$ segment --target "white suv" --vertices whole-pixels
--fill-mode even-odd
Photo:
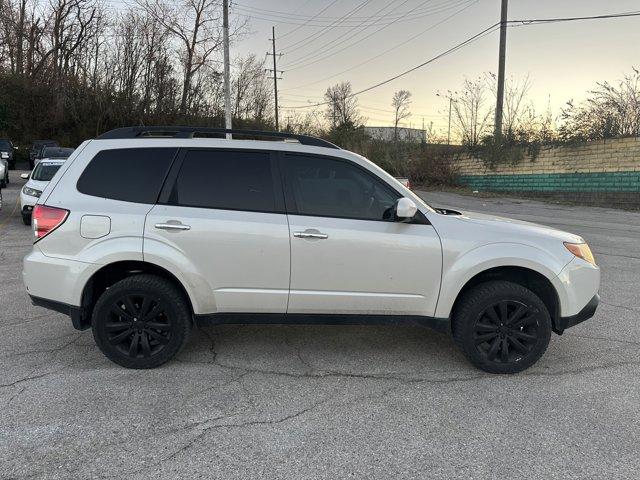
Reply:
[[[591,317],[597,307],[600,272],[583,238],[542,226],[486,215],[434,209],[369,160],[317,138],[270,132],[231,131],[185,127],[133,127],[114,130],[82,144],[66,161],[43,192],[33,212],[34,247],[24,260],[24,281],[34,304],[69,314],[76,329],[92,328],[97,345],[110,360],[129,368],[155,368],[175,356],[185,344],[193,324],[242,323],[404,324],[425,325],[450,333],[469,360],[482,370],[498,373],[516,373],[534,364],[546,350],[552,330],[560,334],[567,328]],[[232,132],[236,139],[210,138]],[[237,140],[239,135],[263,140]]]

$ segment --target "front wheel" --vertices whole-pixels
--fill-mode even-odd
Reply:
[[[127,368],[140,369],[155,368],[172,359],[186,344],[191,328],[190,310],[182,293],[169,280],[153,275],[142,274],[129,277],[115,283],[102,294],[95,305],[92,318],[93,335],[99,348],[112,361]]]
[[[31,224],[32,219],[31,214],[27,214],[23,213],[22,216],[22,220],[24,224],[25,225],[30,226]]]
[[[464,295],[454,313],[452,322],[453,336],[456,343],[465,355],[477,368],[492,373],[516,373],[526,369],[538,361],[545,352],[550,340],[552,328],[550,315],[545,305],[538,296],[523,286],[507,281],[492,281],[478,285]]]

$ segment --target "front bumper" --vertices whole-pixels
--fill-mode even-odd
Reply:
[[[555,332],[560,335],[564,332],[564,330],[587,320],[593,317],[599,304],[600,300],[599,294],[596,294],[581,311],[574,315],[570,316],[557,318],[555,322]]]
[[[20,202],[21,210],[22,214],[31,214],[34,207],[38,200],[38,197],[31,196],[24,194],[21,189],[20,194]]]

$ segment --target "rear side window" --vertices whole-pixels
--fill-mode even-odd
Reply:
[[[217,209],[271,212],[276,212],[274,185],[269,152],[213,150],[189,150],[186,154],[168,203],[176,205]]]
[[[177,150],[173,148],[133,148],[125,149],[102,150],[90,162],[78,180],[77,187],[80,192],[89,195],[117,200],[139,203],[152,204],[156,202],[163,183]]]

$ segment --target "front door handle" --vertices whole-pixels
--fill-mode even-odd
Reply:
[[[320,232],[316,230],[307,230],[303,232],[295,232],[294,231],[293,236],[297,238],[306,238],[323,239],[327,239],[328,235]]]
[[[156,229],[167,230],[178,230],[183,231],[190,230],[192,226],[182,224],[180,223],[156,223],[155,226]]]

